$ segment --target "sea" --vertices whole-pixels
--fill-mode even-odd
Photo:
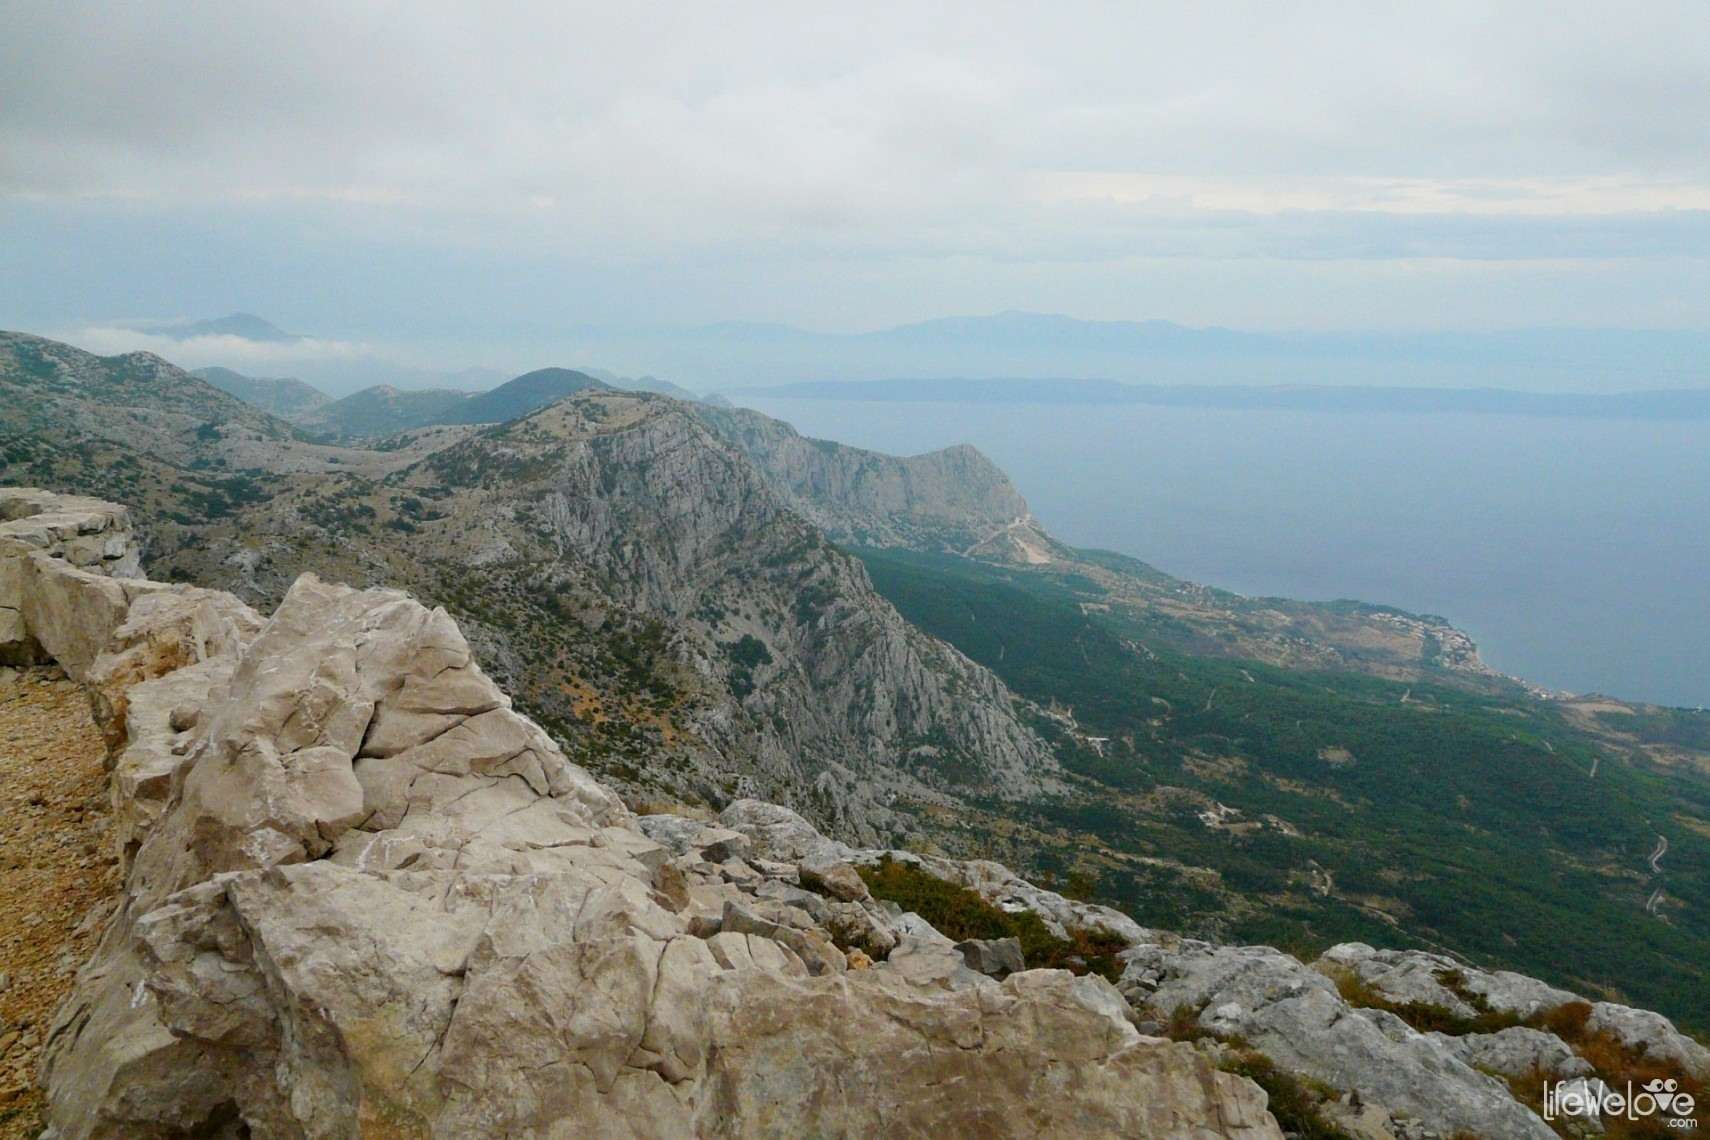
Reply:
[[[1633,420],[1452,413],[1363,413],[1204,409],[1131,405],[971,404],[746,397],[741,402],[814,436],[899,455],[963,442],[975,445],[1008,473],[1048,531],[1072,545],[1118,550],[1174,575],[1250,595],[1319,600],[1350,598],[1443,616],[1476,638],[1487,664],[1550,688],[1686,707],[1710,705],[1710,421]]]

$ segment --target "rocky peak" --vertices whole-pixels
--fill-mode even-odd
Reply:
[[[781,499],[836,539],[874,546],[902,546],[960,552],[1029,517],[1027,504],[1001,470],[975,448],[964,444],[912,457],[896,457],[802,436],[787,424],[746,409],[697,404],[695,413],[747,456]]]
[[[114,441],[155,459],[183,466],[226,432],[275,441],[291,439],[293,430],[282,421],[248,405],[147,351],[103,357],[54,341],[15,332],[0,332],[0,431],[0,436],[18,438],[28,451],[44,446],[66,448],[88,441]]]
[[[1047,785],[1056,767],[1045,744],[1019,721],[1015,698],[989,673],[906,623],[873,589],[862,564],[838,550],[784,502],[745,455],[718,437],[682,402],[644,392],[588,391],[436,452],[399,479],[404,487],[449,488],[469,513],[509,522],[500,528],[508,558],[550,566],[629,609],[667,620],[678,636],[676,658],[703,675],[717,670],[735,694],[734,706],[697,720],[699,729],[718,751],[747,756],[775,795],[792,784],[822,819],[841,817],[873,838],[888,799],[960,783],[1005,796]]]

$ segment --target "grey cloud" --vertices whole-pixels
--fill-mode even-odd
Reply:
[[[982,265],[1033,263],[1046,275],[1129,259],[1350,261],[1706,258],[1703,208],[1657,209],[1647,190],[1681,186],[1687,206],[1710,195],[1710,84],[1704,83],[1710,12],[1699,0],[1660,0],[1620,14],[1589,0],[1495,5],[1143,4],[626,5],[261,2],[110,4],[75,1],[11,12],[0,40],[0,207],[80,205],[105,221],[200,212],[253,227],[277,244],[332,233],[375,247],[569,261],[646,281],[639,267],[677,261],[695,278],[697,259],[807,267],[830,258],[875,287],[924,258],[962,264],[969,307]],[[1258,202],[1293,179],[1445,179],[1461,184],[1458,214],[1347,207],[1218,209],[1184,199],[1042,201],[1038,179],[1070,172],[1211,177],[1248,185]],[[1635,187],[1632,203],[1553,217],[1545,201],[1528,217],[1521,183],[1602,178]],[[1506,182],[1502,218],[1479,210],[1477,181]]]

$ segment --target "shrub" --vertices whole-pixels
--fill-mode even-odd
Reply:
[[[1269,1057],[1252,1050],[1234,1050],[1218,1064],[1225,1071],[1250,1079],[1265,1091],[1269,1099],[1268,1108],[1285,1134],[1305,1140],[1355,1140],[1350,1135],[1325,1118],[1320,1110],[1323,1103],[1335,1097],[1334,1091],[1316,1082],[1301,1078],[1278,1067]]]
[[[1554,1034],[1570,1044],[1580,1041],[1586,1036],[1588,1022],[1593,1008],[1589,1003],[1582,1001],[1573,1001],[1543,1012],[1537,1016],[1537,1027]]]
[[[1468,1002],[1477,1010],[1471,1018],[1441,1004],[1422,1002],[1397,1002],[1389,999],[1352,971],[1339,969],[1329,974],[1344,1001],[1353,1007],[1381,1009],[1394,1014],[1420,1032],[1440,1032],[1454,1036],[1476,1033],[1491,1033],[1523,1024],[1523,1019],[1516,1014],[1491,1009],[1481,995],[1472,995]],[[1468,996],[1446,982],[1445,986],[1463,997]]]
[[[920,915],[947,936],[955,940],[1017,937],[1029,968],[1063,968],[1079,974],[1095,973],[1114,981],[1122,969],[1117,957],[1127,944],[1115,933],[1100,928],[1069,928],[1067,939],[1055,937],[1038,915],[1030,911],[1010,913],[990,903],[976,891],[943,880],[911,864],[887,858],[878,863],[857,869],[874,897],[888,900]]]

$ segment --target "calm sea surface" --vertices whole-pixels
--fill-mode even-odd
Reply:
[[[1353,598],[1443,615],[1473,635],[1492,666],[1555,687],[1688,706],[1710,704],[1710,424],[1468,415],[1346,414],[1138,407],[855,402],[748,397],[743,403],[794,424],[802,433],[903,455],[968,441],[1008,471],[1046,528],[1071,544],[1117,549],[1180,576],[1250,594],[1316,599]]]

